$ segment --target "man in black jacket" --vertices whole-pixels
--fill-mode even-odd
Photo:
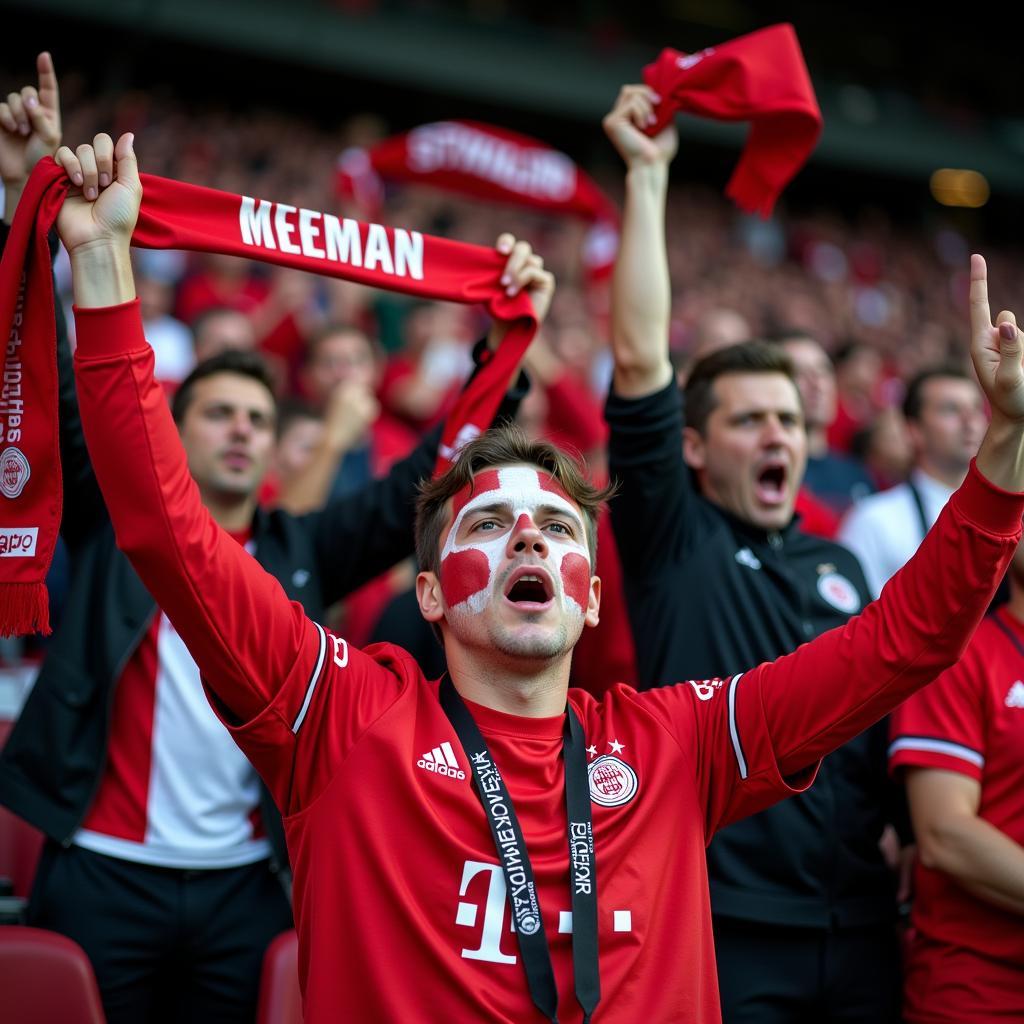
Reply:
[[[194,661],[119,549],[90,465],[79,420],[66,330],[58,312],[58,362],[64,509],[62,535],[73,559],[70,594],[41,672],[0,758],[0,801],[48,836],[30,903],[29,923],[66,933],[83,947],[94,965],[108,1021],[252,1021],[263,951],[274,936],[291,925],[286,854],[279,815],[262,783],[208,705]],[[314,619],[350,592],[413,552],[413,509],[419,481],[433,471],[440,428],[382,480],[301,518],[259,508],[256,499],[273,449],[276,405],[267,369],[253,353],[227,352],[201,363],[179,387],[172,404],[191,470],[207,508]],[[42,55],[39,94],[53,97],[47,108],[27,102],[36,89],[17,95],[14,132],[0,109],[0,161],[10,213],[36,147],[51,150],[60,142],[56,82],[48,56]],[[506,242],[514,284],[526,262],[523,245]],[[16,128],[28,119],[32,129],[27,135]]]
[[[801,532],[792,512],[808,454],[800,399],[787,358],[773,347],[751,342],[717,352],[698,363],[686,384],[686,428],[667,348],[670,298],[664,227],[668,167],[677,146],[673,127],[652,139],[641,132],[657,101],[645,86],[626,86],[605,122],[606,132],[627,163],[625,219],[613,286],[614,385],[605,411],[610,427],[610,471],[622,486],[611,507],[642,686],[678,679],[727,676],[741,665],[773,659],[844,621],[870,599],[862,572],[849,551]],[[812,790],[722,831],[709,848],[708,865],[724,1021],[728,1024],[895,1020],[898,994],[898,953],[895,945],[893,881],[877,845],[886,819],[885,726],[870,730],[828,757]]]

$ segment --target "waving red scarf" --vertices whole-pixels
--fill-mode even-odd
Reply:
[[[643,72],[644,81],[663,99],[656,109],[657,122],[646,130],[651,136],[662,130],[678,111],[726,121],[752,121],[748,141],[725,192],[742,209],[768,216],[783,189],[804,164],[821,134],[822,118],[795,31],[790,24],[778,24],[691,55],[667,48]]]
[[[592,278],[609,273],[614,261],[618,235],[618,211],[596,182],[563,153],[531,137],[477,121],[455,120],[429,123],[381,141],[369,149],[351,148],[339,156],[338,191],[355,199],[367,210],[376,211],[383,198],[383,183],[389,181],[419,183],[463,195],[507,203],[554,214],[580,217],[593,225],[584,244],[584,263]]]
[[[489,425],[537,326],[528,295],[507,296],[499,281],[506,259],[494,250],[210,189],[143,174],[143,201],[132,243],[142,247],[194,250],[241,256],[436,300],[485,304],[494,318],[511,323],[503,344],[464,391],[445,424],[437,470],[446,468],[461,446]],[[19,204],[0,266],[0,326],[8,339],[0,397],[0,635],[49,630],[45,576],[51,560],[61,518],[61,479],[58,442],[54,302],[47,235],[54,224],[70,182],[49,157],[34,170]]]

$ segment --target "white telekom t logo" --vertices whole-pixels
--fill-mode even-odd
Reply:
[[[503,925],[508,908],[506,882],[500,865],[490,863],[468,860],[464,864],[459,896],[465,896],[472,880],[481,873],[488,873],[489,879],[479,945],[476,949],[463,948],[460,953],[463,958],[497,963],[514,964],[517,956],[504,954],[500,946]],[[456,924],[471,928],[477,926],[478,904],[460,901],[456,912]],[[631,912],[627,910],[614,910],[613,915],[613,930],[617,932],[632,932]],[[559,933],[572,933],[572,911],[564,910],[559,913]],[[509,914],[509,931],[514,932],[514,925]]]

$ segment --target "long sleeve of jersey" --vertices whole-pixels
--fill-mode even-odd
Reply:
[[[973,465],[964,483],[951,499],[915,556],[887,583],[880,597],[841,627],[828,631],[790,654],[729,677],[664,687],[643,693],[636,699],[659,715],[691,759],[706,814],[706,838],[728,823],[760,810],[787,794],[808,784],[818,761],[883,717],[958,661],[982,618],[1020,538],[1024,497],[992,486]]]
[[[78,341],[75,363],[82,422],[96,476],[104,495],[120,547],[183,639],[200,668],[215,708],[268,784],[285,814],[314,798],[344,758],[354,736],[396,696],[395,676],[306,617],[300,604],[289,601],[280,584],[216,524],[203,505],[163,393],[153,378],[153,352],[144,337],[137,301],[103,309],[76,310]],[[338,668],[346,669],[339,684]]]
[[[960,658],[985,613],[1020,538],[1024,495],[1005,492],[986,480],[973,463],[965,481],[948,504],[914,557],[885,586],[880,597],[847,623],[782,658],[757,669],[768,724],[783,775],[799,770],[853,737],[938,676]]]

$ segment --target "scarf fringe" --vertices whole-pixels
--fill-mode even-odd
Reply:
[[[44,582],[10,583],[0,584],[0,636],[12,636],[36,633],[48,636],[51,632],[49,617],[49,605],[47,589]]]

